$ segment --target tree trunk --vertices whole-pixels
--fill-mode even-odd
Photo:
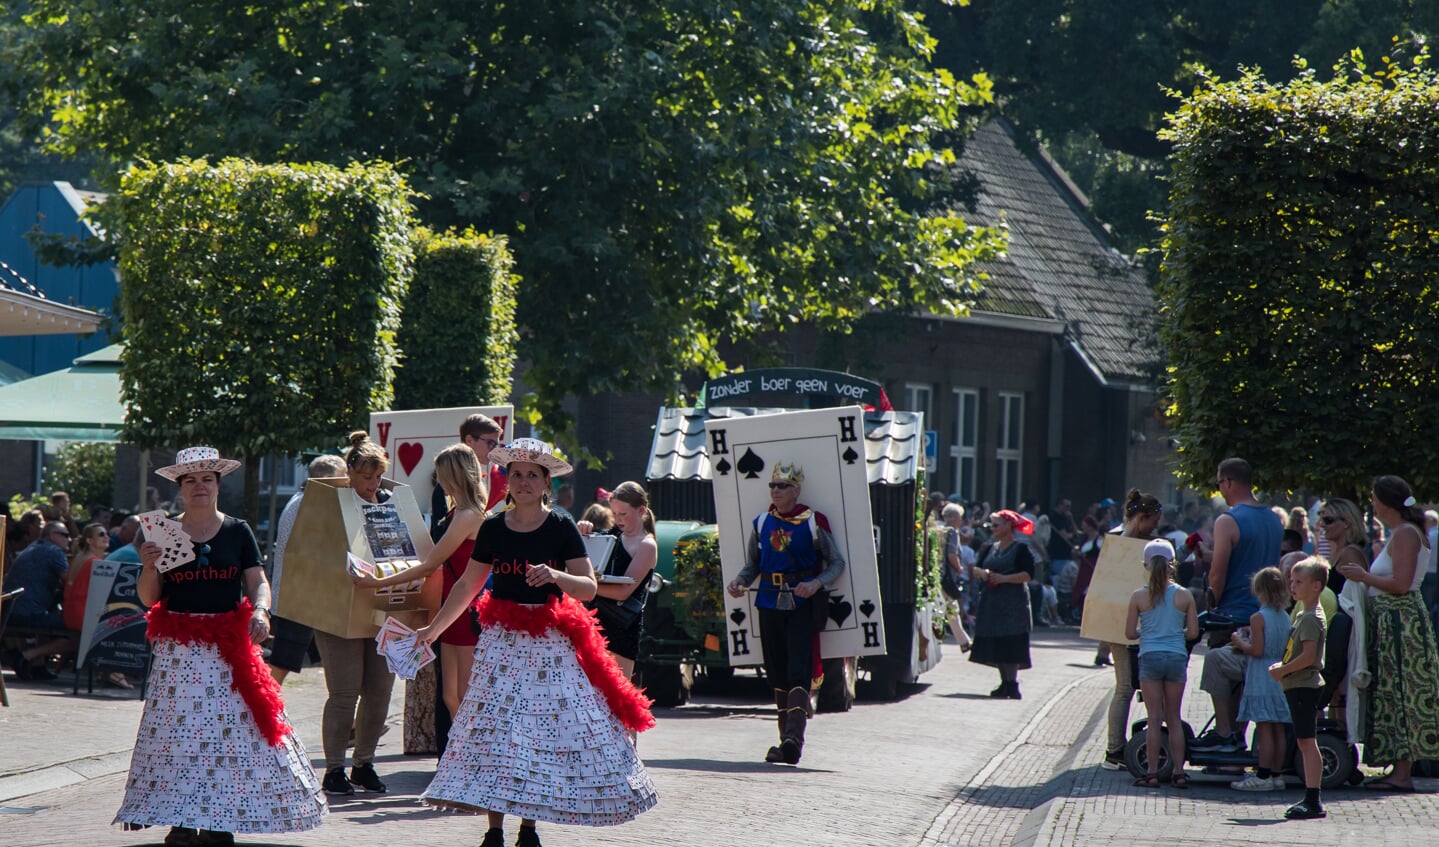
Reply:
[[[244,475],[243,518],[253,526],[257,523],[260,512],[259,505],[259,478],[261,457],[253,456],[247,456],[244,460]]]

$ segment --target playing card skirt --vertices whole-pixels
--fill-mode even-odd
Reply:
[[[132,757],[124,800],[115,820],[127,829],[166,826],[244,833],[300,832],[319,826],[328,809],[305,750],[287,722],[279,691],[247,633],[252,609],[247,601],[233,612],[221,614],[171,613],[158,603],[147,616],[152,662],[147,699]]]
[[[536,607],[485,596],[477,606],[482,630],[466,695],[455,719],[436,776],[421,799],[432,806],[466,812],[490,811],[555,823],[606,827],[627,822],[657,804],[656,791],[626,732],[653,727],[648,701],[629,681],[608,654],[591,612],[567,596]]]

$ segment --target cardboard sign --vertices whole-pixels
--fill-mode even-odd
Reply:
[[[91,563],[91,573],[76,663],[77,667],[92,667],[142,674],[146,668],[149,652],[146,636],[145,609],[138,596],[138,581],[142,567],[140,563],[118,562],[97,559]]]
[[[884,630],[865,453],[863,408],[855,406],[730,418],[717,418],[706,421],[724,584],[735,578],[745,563],[745,550],[754,532],[754,520],[770,508],[769,484],[775,463],[802,465],[805,479],[798,501],[826,516],[836,546],[846,562],[846,569],[829,589],[826,625],[820,636],[821,655],[826,658],[885,654]],[[728,625],[728,654],[732,666],[757,665],[763,660],[753,591],[738,600],[724,593]]]
[[[389,476],[421,493],[417,500],[427,511],[433,483],[431,478],[435,456],[445,448],[460,442],[459,428],[472,414],[484,414],[494,419],[502,428],[501,443],[513,441],[513,405],[481,407],[460,407],[423,410],[373,412],[370,417],[370,435],[386,452],[390,461]]]
[[[1147,583],[1147,573],[1144,567],[1143,553],[1147,540],[1106,533],[1103,539],[1100,555],[1084,603],[1080,637],[1119,644],[1134,643],[1124,635],[1129,602],[1134,591]]]
[[[274,613],[324,632],[344,638],[370,638],[377,634],[387,615],[393,616],[413,629],[424,625],[441,603],[442,577],[438,569],[423,581],[377,589],[358,587],[351,580],[346,564],[351,555],[382,566],[389,572],[418,565],[433,547],[411,488],[385,479],[383,485],[394,495],[386,503],[374,504],[363,501],[348,486],[347,479],[309,479],[284,554],[284,587]]]

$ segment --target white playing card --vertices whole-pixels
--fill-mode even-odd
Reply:
[[[513,440],[513,405],[477,407],[459,407],[422,410],[373,412],[370,417],[370,435],[387,453],[390,459],[389,476],[397,481],[414,487],[422,510],[428,511],[434,457],[445,448],[459,442],[459,426],[472,414],[484,414],[494,419],[503,429],[499,441],[507,443]]]
[[[157,571],[164,573],[195,560],[195,553],[192,541],[179,522],[167,517],[161,509],[139,514],[146,541],[155,541],[161,548],[162,554],[156,565]]]
[[[435,654],[430,645],[419,642],[413,629],[392,617],[387,617],[385,623],[377,637],[377,652],[386,658],[387,664],[392,672],[404,679],[414,679],[418,671],[435,659]]]
[[[847,562],[843,575],[830,586],[826,626],[820,637],[821,653],[825,658],[885,654],[884,631],[877,561],[870,510],[863,408],[856,406],[750,416],[714,418],[706,422],[708,454],[719,532],[724,583],[734,579],[743,565],[755,518],[766,512],[771,503],[768,486],[775,462],[802,466],[805,478],[799,501],[826,516],[835,543]],[[731,665],[758,665],[763,659],[753,591],[742,599],[725,596]]]
[[[346,568],[349,573],[356,576],[368,576],[373,577],[377,576],[378,572],[375,565],[353,554],[347,552],[346,557]]]

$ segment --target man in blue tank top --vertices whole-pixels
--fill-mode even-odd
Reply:
[[[727,588],[732,596],[743,597],[749,585],[759,578],[755,602],[759,620],[766,675],[774,689],[781,743],[767,752],[766,762],[797,764],[800,758],[810,706],[810,690],[815,640],[825,621],[828,608],[827,588],[842,574],[846,562],[833,540],[827,516],[799,502],[804,476],[801,466],[791,463],[775,463],[770,484],[771,507],[752,521],[746,544],[746,564]]]
[[[1284,526],[1272,510],[1258,502],[1253,493],[1252,469],[1244,459],[1229,458],[1219,464],[1216,481],[1229,509],[1215,520],[1213,550],[1209,560],[1207,607],[1240,622],[1247,622],[1260,606],[1251,591],[1252,577],[1262,568],[1278,565]],[[1210,694],[1215,711],[1215,727],[1195,740],[1194,749],[1233,751],[1244,748],[1244,727],[1235,723],[1244,675],[1245,658],[1226,643],[1221,646],[1212,644],[1205,657],[1200,688]]]

